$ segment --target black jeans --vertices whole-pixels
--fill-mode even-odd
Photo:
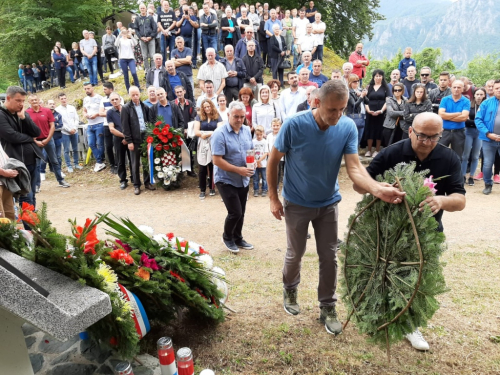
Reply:
[[[115,161],[115,155],[113,138],[114,138],[113,134],[109,131],[109,126],[104,126],[104,138],[105,152],[111,167],[116,166],[118,165]]]
[[[59,87],[61,88],[65,86],[65,84],[66,68],[64,67],[63,68],[57,69],[56,69],[57,71]]]
[[[107,62],[109,69],[109,70],[112,75],[114,71],[113,62],[112,60],[111,62],[111,58],[118,58],[118,57],[117,53],[113,53],[111,54],[105,53],[105,58],[107,61]]]
[[[237,242],[243,240],[242,229],[244,221],[244,217],[246,206],[249,186],[243,187],[236,187],[229,184],[218,182],[216,185],[226,207],[228,214],[225,220],[223,238],[227,241],[233,241]]]
[[[130,151],[128,150],[128,146],[122,143],[123,138],[118,137],[113,135],[113,140],[114,146],[116,153],[117,173],[120,179],[120,183],[124,182],[128,182],[127,178],[126,163],[127,154],[128,155],[130,172],[132,175],[132,167],[130,155]]]
[[[465,128],[461,128],[463,129],[444,130],[442,136],[441,140],[438,142],[447,147],[451,147],[452,150],[456,152],[461,162],[462,160],[465,143]]]
[[[199,187],[201,192],[205,192],[206,191],[207,183],[207,177],[211,178],[210,179],[210,189],[214,189],[213,168],[213,163],[211,162],[205,166],[201,165],[199,165]]]

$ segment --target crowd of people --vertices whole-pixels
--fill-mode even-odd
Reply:
[[[458,78],[447,72],[439,72],[438,83],[433,82],[430,67],[418,67],[408,47],[397,71],[387,72],[377,69],[367,78],[368,59],[360,42],[342,67],[324,75],[322,62],[325,25],[311,0],[308,8],[296,10],[269,9],[269,4],[242,5],[234,9],[208,0],[199,11],[195,2],[189,6],[182,0],[179,9],[172,10],[167,0],[157,9],[152,5],[139,4],[140,12],[126,28],[118,23],[116,31],[108,27],[99,46],[92,33],[84,29],[82,41],[73,44],[70,55],[58,43],[54,48],[52,58],[61,88],[65,87],[65,70],[74,78],[79,74],[88,74],[90,80],[84,84],[83,115],[86,121],[86,137],[95,160],[94,172],[100,172],[108,167],[117,176],[120,189],[126,190],[130,181],[137,196],[143,184],[148,191],[157,189],[149,180],[148,165],[140,165],[147,123],[155,122],[158,116],[174,128],[183,129],[190,156],[191,170],[186,173],[199,181],[199,199],[220,194],[228,212],[222,238],[225,247],[232,252],[254,247],[243,239],[242,231],[250,180],[253,176],[253,197],[270,195],[272,213],[277,218],[286,217],[289,248],[284,269],[284,310],[293,315],[300,313],[297,301],[297,286],[300,280],[300,259],[304,252],[309,221],[314,223],[321,269],[337,269],[331,251],[337,248],[337,231],[330,231],[331,224],[337,222],[337,203],[340,198],[336,181],[341,159],[345,158],[348,172],[358,192],[369,192],[391,203],[401,203],[398,189],[381,187],[371,178],[403,157],[418,161],[420,169],[441,167],[440,171],[451,174],[439,199],[428,201],[439,222],[443,211],[462,210],[465,203],[463,186],[484,178],[484,194],[491,194],[493,183],[500,183],[498,155],[500,150],[500,80],[491,80],[478,88],[465,77]],[[23,162],[30,176],[31,191],[19,199],[36,207],[36,195],[44,178],[46,160],[61,187],[68,188],[62,168],[62,148],[67,174],[81,168],[78,158],[78,115],[62,89],[57,102],[49,101],[44,108],[35,92],[39,87],[32,68],[30,74],[20,68],[25,87],[9,87],[5,106],[0,113],[0,137],[4,151],[0,163],[8,155]],[[342,331],[335,314],[336,273],[321,271],[319,294],[322,321],[330,334]],[[110,82],[103,82],[104,97],[95,92],[101,52],[113,72],[115,58],[124,76],[129,97],[121,98]],[[417,331],[410,338],[414,347],[425,350],[429,346]],[[360,149],[373,161],[367,172],[356,157]],[[3,185],[3,214],[10,216],[12,204]],[[201,95],[195,96],[194,70],[197,66],[197,56],[203,56],[196,76]],[[138,63],[144,66],[146,84],[141,86],[136,71]],[[13,178],[16,171],[0,169],[0,177]],[[256,163],[247,165],[246,153],[253,149]],[[283,174],[283,204],[279,201],[277,191]],[[272,79],[264,82],[265,67],[271,68]],[[37,68],[39,80],[47,74],[47,69]],[[148,99],[141,102],[141,91],[146,88]],[[438,166],[437,154],[449,161]],[[23,110],[27,90],[30,109]],[[316,155],[317,149],[326,150],[323,156]],[[475,174],[481,157],[481,171]],[[325,156],[325,165],[317,161]]]

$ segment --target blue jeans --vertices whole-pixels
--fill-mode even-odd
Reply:
[[[69,135],[65,134],[62,135],[62,139],[64,150],[64,156],[66,164],[68,168],[77,166],[79,162],[78,157],[78,131],[77,133]],[[73,154],[74,166],[72,166],[71,161],[69,148],[71,143],[71,147]]]
[[[88,125],[87,130],[87,134],[89,146],[90,147],[95,158],[97,163],[103,163],[104,159],[104,128],[103,123],[98,123],[100,124]]]
[[[170,57],[167,60],[167,48],[169,48],[169,57],[175,46],[175,35],[171,35],[170,37],[161,34],[160,44],[162,57],[163,57],[163,62],[166,62]]]
[[[204,54],[202,57],[203,62],[206,62],[206,52],[208,48],[212,48],[216,51],[218,50],[217,45],[217,36],[215,33],[214,35],[202,34],[202,40],[204,52]]]
[[[96,85],[98,84],[97,75],[97,56],[94,56],[90,59],[84,56],[83,59],[84,66],[87,68],[89,75],[89,79],[91,84]]]
[[[267,182],[266,177],[266,169],[265,167],[263,168],[256,168],[255,171],[253,178],[254,191],[258,191],[259,189],[259,181],[261,177],[262,179],[262,192],[267,192],[268,190]]]
[[[83,62],[79,61],[76,57],[74,60],[74,69],[76,73],[76,78],[79,79],[80,77],[80,73],[81,73],[83,77],[85,74],[85,66],[84,68]]]
[[[31,91],[33,93],[37,92],[36,91],[36,86],[33,77],[29,77],[25,78],[26,81],[27,91]]]
[[[481,150],[482,142],[479,138],[479,130],[476,128],[470,128],[466,127],[465,130],[466,139],[465,140],[464,150],[462,160],[462,173],[464,177],[466,174],[468,161],[470,156],[471,156],[470,176],[474,176],[478,165],[480,150]]]
[[[316,50],[313,56],[313,61],[317,59],[323,61],[323,45],[318,45]]]
[[[194,31],[197,33],[197,37],[196,54],[199,55],[200,53],[200,44],[202,39],[201,34],[202,36],[202,32],[201,28],[199,28]],[[194,49],[193,50],[194,52]]]
[[[56,143],[53,137],[45,146],[43,150],[50,164],[58,182],[62,182],[63,178],[61,174],[61,167],[60,163],[61,157],[60,158],[61,148],[61,142],[62,141],[58,140],[59,144],[59,156],[57,156],[57,152]],[[37,173],[45,173],[46,164],[42,159],[37,166]],[[39,175],[36,177],[39,178]]]
[[[495,142],[491,141],[482,141],[482,147],[484,160],[483,167],[483,178],[486,185],[492,185],[493,183],[492,177],[493,173],[492,170],[495,159],[495,156],[497,153],[500,154],[500,142]]]
[[[128,92],[130,86],[129,77],[129,68],[133,77],[134,83],[135,86],[140,87],[139,84],[139,80],[136,71],[136,66],[135,59],[120,59],[119,61],[120,67],[122,70],[124,78],[125,85]]]
[[[66,68],[67,73],[68,72],[70,79],[70,80],[73,84],[75,81],[74,75],[75,71],[75,69],[77,70],[75,66],[75,65],[71,66],[67,66]]]

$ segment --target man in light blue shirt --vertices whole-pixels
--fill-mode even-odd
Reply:
[[[279,25],[281,31],[283,29],[281,21],[277,18],[276,10],[271,8],[270,13],[270,18],[266,21],[265,26],[266,38],[267,40],[274,35],[273,28],[275,24]]]
[[[243,239],[242,230],[249,187],[250,176],[254,175],[254,165],[248,168],[246,158],[247,150],[253,150],[252,135],[249,127],[243,125],[247,108],[240,102],[233,102],[229,105],[228,122],[216,129],[211,137],[211,145],[214,168],[214,179],[228,212],[225,222],[222,240],[227,249],[235,254],[241,249],[252,250],[253,246]]]
[[[379,183],[372,179],[360,162],[357,152],[357,128],[352,120],[342,115],[347,105],[348,97],[348,89],[342,80],[332,80],[327,82],[319,89],[314,101],[315,110],[301,112],[290,117],[285,121],[276,138],[267,167],[271,212],[279,221],[283,215],[286,219],[287,251],[283,268],[284,300],[284,309],[288,314],[295,315],[301,313],[297,300],[297,288],[300,282],[301,259],[306,249],[306,239],[309,223],[313,224],[319,258],[319,274],[318,297],[320,304],[320,322],[324,324],[328,333],[337,335],[343,331],[335,310],[337,298],[335,294],[337,281],[337,263],[336,258],[338,222],[338,203],[341,199],[337,178],[343,156],[345,160],[348,175],[356,185],[362,184],[364,190],[385,201],[396,204],[401,203],[403,194],[398,189]],[[284,155],[286,159],[282,195],[284,199],[283,206],[278,197],[277,186],[278,163]]]

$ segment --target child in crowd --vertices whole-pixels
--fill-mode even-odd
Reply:
[[[410,66],[414,66],[416,69],[416,62],[415,60],[411,58],[412,54],[412,49],[411,47],[407,47],[404,51],[404,57],[399,63],[398,70],[400,71],[400,75],[401,79],[402,80],[407,77],[407,70]]]
[[[255,128],[255,137],[253,140],[253,144],[255,152],[255,159],[257,163],[257,167],[255,173],[253,177],[254,191],[254,197],[259,197],[259,182],[262,178],[262,197],[266,197],[268,188],[266,177],[267,157],[269,153],[268,142],[264,138],[264,127],[261,125],[257,125]]]
[[[274,146],[274,143],[279,131],[281,127],[281,120],[277,118],[274,118],[271,123],[271,127],[272,131],[271,133],[267,135],[268,149],[269,153],[271,152]],[[279,184],[281,177],[282,173],[284,173],[284,162],[285,164],[284,157],[280,160],[280,162],[278,168],[278,175],[277,186],[279,189]]]

